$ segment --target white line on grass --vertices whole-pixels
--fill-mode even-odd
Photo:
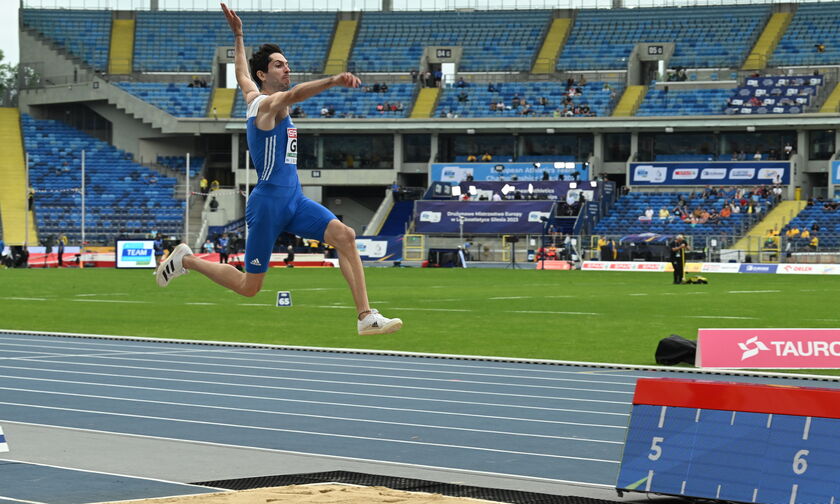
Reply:
[[[188,395],[209,396],[214,398],[223,397],[242,399],[252,399],[263,401],[306,404],[312,405],[401,412],[418,413],[424,414],[514,421],[602,428],[615,429],[625,429],[626,425],[615,425],[575,422],[494,415],[487,415],[444,411],[412,408],[405,408],[325,401],[283,398],[274,396],[261,396],[242,394],[229,394],[218,392],[211,392],[188,390],[181,388],[168,388],[114,384],[61,379],[22,377],[10,375],[0,375],[2,377],[14,380],[69,384],[135,390],[175,393]]]
[[[530,299],[534,297],[535,296],[504,296],[502,297],[491,297],[487,299],[492,300],[502,300],[521,299]]]
[[[441,443],[433,443],[396,439],[319,432],[277,428],[195,420],[190,420],[175,418],[132,414],[73,408],[65,408],[13,402],[0,402],[0,404],[50,410],[94,414],[152,420],[158,420],[171,422],[243,429],[274,432],[280,432],[347,439],[352,439],[373,442],[384,442],[413,445],[432,446],[489,452],[552,458],[558,459],[575,460],[614,464],[619,464],[618,460],[612,460],[539,453],[516,451],[472,446]]]
[[[81,294],[76,294],[77,297],[83,297],[104,296],[127,296],[130,294],[126,293],[85,293]]]
[[[217,305],[217,303],[205,302],[187,302],[186,305],[203,306],[213,306]]]
[[[581,312],[559,311],[549,311],[527,310],[518,310],[514,311],[506,311],[506,313],[513,313],[536,314],[546,314],[569,315],[577,315],[598,316],[603,314],[598,313],[588,312]]]
[[[267,415],[286,416],[346,422],[354,422],[440,430],[446,430],[512,436],[559,440],[609,444],[624,444],[623,441],[615,441],[577,437],[558,436],[542,434],[534,434],[505,431],[436,425],[422,424],[358,418],[308,414],[246,408],[238,408],[190,403],[152,400],[85,394],[5,387],[0,387],[0,390],[7,390],[19,392],[33,393],[127,402],[193,408],[202,408],[214,410],[263,414]],[[300,431],[304,433],[321,433],[318,431]]]
[[[758,320],[758,318],[756,317],[729,316],[722,316],[718,315],[714,316],[701,316],[684,316],[684,318],[689,318],[712,319],[722,319],[745,320]]]
[[[0,299],[7,300],[31,301],[46,301],[49,299],[45,298],[25,297],[0,297]]]
[[[475,310],[465,309],[459,309],[437,308],[427,308],[405,307],[392,307],[388,309],[398,311],[396,310],[407,311],[424,311],[447,312],[472,312]]]
[[[732,291],[727,291],[728,293],[733,294],[741,294],[762,293],[778,293],[782,291],[778,290],[730,290]]]
[[[632,294],[628,294],[628,296],[647,296],[650,294],[646,293],[630,293]]]
[[[270,378],[298,380],[300,378],[279,376],[276,373],[285,372],[320,375],[334,375],[380,379],[390,379],[464,384],[485,385],[495,385],[513,387],[562,390],[601,393],[632,395],[633,391],[623,391],[568,387],[549,385],[515,384],[503,381],[499,382],[445,378],[436,378],[351,372],[280,368],[276,367],[198,362],[186,360],[176,360],[140,358],[130,356],[120,357],[109,355],[90,355],[89,358],[123,361],[138,361],[145,363],[175,364],[178,372],[189,372],[182,369],[182,365],[190,365],[214,368],[218,369],[222,368],[227,369],[232,368],[246,370],[267,371]],[[257,374],[246,374],[240,376],[257,377],[262,377]],[[164,368],[153,368],[135,367],[139,369],[148,369],[167,370]],[[100,364],[74,363],[80,365],[100,366]],[[208,374],[226,374],[207,371]],[[40,362],[55,362],[42,360]],[[188,371],[201,373],[203,371]],[[18,360],[26,360],[25,357]]]
[[[83,302],[106,303],[113,303],[136,304],[146,304],[151,303],[147,301],[127,300],[118,300],[96,299],[73,299],[70,301],[77,302]]]

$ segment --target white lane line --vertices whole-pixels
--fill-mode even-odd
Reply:
[[[683,316],[683,318],[689,318],[712,319],[721,319],[744,320],[757,320],[757,318],[755,317],[728,316],[723,316],[719,315],[713,316],[702,316],[698,315],[696,316]]]
[[[205,306],[216,306],[217,304],[218,303],[206,302],[186,302],[185,305]]]
[[[26,500],[18,498],[14,498],[10,497],[0,496],[0,501],[9,501],[14,503],[31,504],[49,504],[40,501],[36,501]],[[13,462],[15,461],[11,461],[9,462]]]
[[[628,294],[628,296],[647,296],[650,294],[646,293],[630,293],[632,294]]]
[[[804,440],[808,440],[809,433],[811,425],[811,417],[809,416],[810,417],[806,417],[803,434],[802,439]]]
[[[778,293],[782,291],[780,290],[730,290],[732,291],[727,291],[728,293],[733,294],[741,294],[762,293]]]
[[[437,382],[478,385],[495,385],[499,386],[544,389],[613,394],[632,395],[633,391],[623,391],[559,386],[555,385],[527,384],[444,378],[416,377],[401,375],[393,375],[366,373],[318,370],[302,369],[286,369],[277,367],[199,362],[187,360],[179,360],[140,358],[133,356],[92,355],[88,358],[124,361],[139,361],[143,363],[155,363],[200,366],[215,368],[232,368],[248,370],[261,370],[273,372],[265,378],[288,378],[281,376],[276,376],[276,372],[285,372],[322,375],[334,375],[358,377]],[[77,365],[96,365],[80,362],[73,362]],[[171,370],[180,372],[185,371],[179,368]],[[243,375],[257,378],[261,375]],[[149,368],[166,371],[166,368]]]
[[[602,315],[601,313],[585,312],[559,311],[549,311],[527,310],[518,310],[516,311],[506,311],[506,313],[513,313],[536,314],[546,314],[569,315],[578,315],[597,316]]]
[[[446,362],[434,362],[427,359],[413,359],[375,356],[371,355],[358,356],[332,355],[320,352],[312,355],[298,351],[276,351],[264,348],[242,349],[227,348],[209,349],[198,347],[193,349],[185,348],[177,351],[145,352],[138,351],[126,352],[126,354],[177,353],[187,354],[194,353],[217,353],[270,356],[277,355],[286,358],[300,359],[289,363],[309,365],[306,361],[348,361],[360,364],[356,367],[368,368],[370,363],[396,364],[402,366],[414,366],[410,368],[403,367],[398,369],[422,370],[416,368],[473,369],[514,371],[521,367],[514,362],[514,366],[493,366],[486,362],[464,362],[455,364]],[[64,341],[56,339],[56,343],[63,343],[50,348],[70,348],[76,350],[82,350],[68,345],[79,345],[83,347],[96,347],[91,350],[96,350],[100,347],[115,347],[124,349],[129,345],[138,349],[161,349],[165,344],[147,344],[132,341],[120,343],[88,342],[76,339]],[[561,369],[565,366],[530,366],[527,373],[553,375],[580,375],[582,371],[568,371]],[[588,383],[621,384],[635,387],[635,379],[642,375],[615,375],[632,379],[624,382],[600,380],[584,380]],[[31,347],[34,343],[32,338],[3,337],[2,341],[11,340],[28,342],[17,346]],[[257,360],[271,363],[272,359],[259,359]],[[44,339],[39,337],[38,345]],[[501,377],[507,376],[501,373]]]
[[[343,422],[354,422],[420,428],[436,430],[448,430],[509,436],[528,437],[559,440],[623,445],[624,441],[614,441],[576,437],[558,436],[494,430],[400,422],[359,418],[309,414],[246,408],[241,408],[180,402],[163,401],[85,394],[6,387],[0,387],[0,390],[43,394],[127,402],[193,408],[202,408],[225,411],[263,414],[270,415],[296,417],[338,421]]]
[[[273,364],[289,364],[297,367],[292,368],[274,367],[267,368],[250,365],[241,367],[249,369],[269,369],[297,371],[303,371],[299,366],[342,368],[373,370],[382,370],[432,374],[475,376],[510,379],[539,380],[559,382],[570,382],[592,384],[602,384],[619,385],[633,389],[636,384],[628,382],[594,381],[583,379],[506,374],[482,373],[462,371],[413,369],[402,367],[374,366],[362,364],[358,365],[314,362],[301,362],[293,360],[279,359],[258,359],[251,357],[232,357],[212,355],[194,355],[189,357],[197,359],[210,359],[224,361],[242,361],[250,363]],[[167,352],[126,352],[127,355],[153,355],[167,354]],[[194,360],[193,364],[213,364]],[[101,354],[94,357],[109,357],[109,354]],[[171,362],[169,361],[151,361],[155,362]],[[512,368],[511,371],[520,371]],[[314,370],[306,372],[319,372]],[[453,381],[449,379],[445,381]]]
[[[111,435],[115,434],[124,437],[140,439],[151,439],[216,447],[245,449],[269,453],[277,453],[287,455],[301,455],[311,457],[314,453],[271,448],[196,440],[187,440],[169,437],[94,429],[8,420],[0,418],[0,423],[13,424],[88,433]],[[486,477],[512,476],[519,480],[531,481],[529,482],[572,484],[609,490],[614,490],[615,484],[609,484],[564,480],[532,476],[526,476],[503,473],[436,466],[390,461],[384,461],[319,453],[315,454],[320,458],[334,460],[360,462],[369,462],[374,461],[380,464],[397,467],[408,468],[413,470],[422,469],[445,470],[462,474],[478,475]],[[95,504],[107,504],[105,503],[91,503]]]
[[[49,300],[47,298],[33,297],[0,297],[0,299],[5,300],[31,301],[45,301]]]
[[[320,432],[257,426],[251,426],[235,424],[154,416],[81,409],[55,407],[22,403],[6,402],[0,402],[0,404],[9,406],[28,407],[38,409],[103,415],[191,424],[224,427],[273,432],[279,432],[337,438],[414,445],[431,446],[498,453],[502,453],[559,459],[615,464],[619,464],[619,460],[612,460],[528,452],[462,445],[439,443],[433,443],[405,440]]]
[[[77,302],[105,303],[112,303],[135,304],[148,304],[151,303],[147,301],[127,300],[119,300],[97,299],[73,299],[70,301]]]
[[[487,298],[490,300],[501,300],[522,299],[531,299],[535,296],[506,296],[502,297],[493,297]]]
[[[20,461],[13,459],[4,458],[0,460],[1,461],[54,468],[71,471],[119,477],[129,479],[148,481],[152,481],[184,487],[189,487],[201,490],[230,491],[213,487],[208,487],[192,485],[186,483],[163,479],[109,472],[86,469],[34,462],[26,461]],[[31,502],[29,501],[20,501],[23,502]]]
[[[68,384],[134,390],[164,392],[189,395],[210,396],[214,398],[223,397],[242,399],[253,399],[261,401],[307,404],[321,406],[329,406],[388,411],[405,412],[438,415],[513,421],[604,428],[625,430],[627,425],[611,425],[574,422],[493,415],[485,415],[470,413],[449,412],[437,410],[428,410],[412,408],[403,408],[323,401],[281,398],[282,397],[248,395],[244,394],[229,394],[218,392],[210,392],[168,388],[141,386],[125,385],[58,379],[23,377],[8,375],[0,375],[0,377],[16,380]]]
[[[258,303],[237,303],[238,306],[258,306],[271,307],[276,306],[272,304]]]
[[[375,394],[359,392],[352,392],[283,386],[261,385],[173,378],[151,377],[143,375],[130,375],[76,371],[59,370],[48,368],[16,367],[8,369],[18,369],[51,373],[88,375],[112,378],[127,378],[151,381],[184,383],[241,388],[302,392],[309,394],[317,394],[362,397],[367,397],[379,399],[396,399],[421,402],[482,406],[498,408],[506,408],[558,412],[565,412],[579,414],[589,414],[628,417],[628,413],[611,412],[541,406],[519,405],[507,403],[493,403],[474,401],[417,397],[402,395]],[[10,376],[16,379],[21,377]]]
[[[345,305],[297,305],[300,306],[317,308],[332,309],[347,309],[354,308],[353,306]]]

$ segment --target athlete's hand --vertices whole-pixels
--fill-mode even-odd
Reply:
[[[348,72],[338,74],[333,77],[334,81],[337,85],[346,87],[351,88],[358,88],[361,82],[359,78]]]
[[[238,16],[233,10],[228,8],[224,3],[221,3],[221,7],[232,30],[235,35],[243,35],[242,21]]]

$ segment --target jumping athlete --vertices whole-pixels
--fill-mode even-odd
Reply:
[[[231,265],[214,263],[196,258],[186,244],[179,244],[157,270],[157,284],[164,288],[173,279],[192,270],[200,272],[215,282],[244,296],[252,297],[260,291],[268,268],[273,245],[280,233],[285,231],[334,245],[339,254],[339,267],[349,286],[358,312],[357,329],[360,335],[393,333],[403,326],[399,318],[388,319],[369,307],[363,266],[355,242],[355,232],[337,219],[333,213],[318,203],[304,196],[297,174],[297,131],[288,113],[292,106],[335,86],[358,88],[361,81],[349,72],[299,84],[291,89],[289,64],[282,50],[274,44],[263,44],[250,60],[250,74],[244,46],[242,21],[231,8],[220,4],[235,38],[235,68],[237,81],[247,104],[247,142],[259,179],[247,202],[246,219],[249,230],[245,253],[245,273],[241,272]]]

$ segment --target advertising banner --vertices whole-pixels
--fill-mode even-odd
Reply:
[[[724,368],[823,369],[833,369],[840,368],[840,329],[698,329],[698,346],[695,365],[699,367]]]
[[[840,161],[831,161],[831,183],[834,185],[840,185]]]
[[[156,268],[154,256],[154,240],[117,240],[116,245],[116,268]]]
[[[541,234],[545,228],[542,217],[549,218],[554,215],[554,202],[550,201],[440,201],[418,200],[415,204],[414,215],[415,229],[416,233],[457,233],[462,232],[472,234]]]
[[[358,236],[356,239],[356,246],[363,261],[397,261],[402,260],[402,250],[403,242],[402,235],[396,236]]]
[[[503,197],[511,197],[517,192],[524,196],[529,195],[539,198],[575,202],[583,195],[588,202],[598,199],[598,182],[583,181],[579,182],[551,181],[519,181],[507,182],[491,181],[463,182],[459,184],[462,194],[467,193],[471,194],[475,193],[476,198],[482,196],[490,199],[494,193],[498,194]],[[576,186],[571,189],[571,185]]]
[[[787,185],[790,181],[790,161],[756,161],[754,162],[644,162],[630,163],[630,185],[637,185],[748,185],[765,185],[780,184]]]
[[[512,181],[514,176],[519,180],[542,180],[544,170],[548,173],[550,180],[559,180],[559,176],[563,175],[565,180],[574,180],[574,173],[578,174],[577,180],[586,180],[590,179],[588,164],[571,162],[540,162],[537,168],[533,162],[519,163],[514,162],[484,163],[453,162],[454,163],[432,163],[430,173],[430,181],[437,181],[457,183],[465,180],[468,175],[472,175],[474,181]]]

